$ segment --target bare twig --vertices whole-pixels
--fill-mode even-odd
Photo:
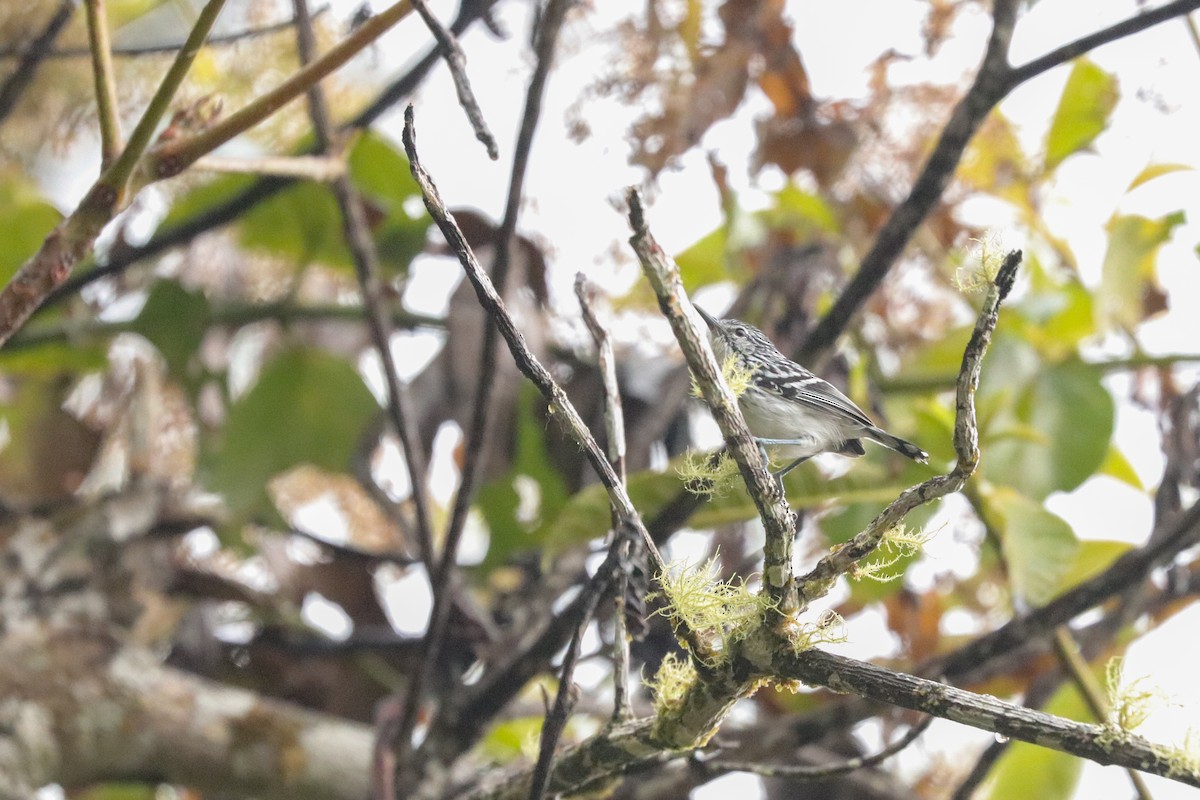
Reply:
[[[633,525],[649,549],[657,569],[662,570],[665,566],[618,476],[564,392],[545,368],[530,352],[490,279],[480,266],[452,216],[448,212],[428,174],[420,163],[416,147],[411,105],[406,111],[404,143],[414,177],[421,188],[427,208],[466,271],[480,301],[498,328],[522,373],[533,383],[550,403],[553,416],[581,449],[606,490],[612,505],[622,521]]]
[[[775,608],[786,617],[796,610],[792,561],[792,548],[796,533],[795,519],[784,498],[781,484],[771,476],[763,454],[756,445],[742,416],[735,397],[726,386],[706,335],[701,334],[694,312],[683,288],[678,268],[655,241],[646,224],[639,193],[631,188],[628,194],[630,224],[634,232],[630,242],[658,298],[660,308],[669,320],[691,370],[738,466],[765,528],[763,588],[773,600]]]
[[[432,14],[423,0],[412,0],[413,5],[426,24],[441,49],[454,83],[459,102],[466,113],[478,140],[484,144],[490,158],[496,161],[499,157],[499,150],[494,137],[489,130],[466,74],[466,57],[459,43],[452,33]]]
[[[21,52],[19,61],[12,72],[0,87],[0,124],[6,119],[31,81],[40,64],[48,55],[54,43],[72,17],[79,0],[61,0],[60,4],[47,24],[37,36]]]
[[[295,23],[291,19],[231,33],[211,36],[205,41],[208,47],[239,43],[244,40],[266,35],[288,29]],[[111,47],[111,54],[116,57],[138,57],[148,55],[172,54],[182,47],[181,43]],[[91,47],[71,47],[52,50],[44,56],[49,59],[57,59],[91,57]],[[0,49],[0,59],[13,58],[25,52],[24,48],[10,47]],[[312,11],[311,15],[314,19],[330,10],[326,4]]]
[[[252,208],[291,185],[293,179],[270,176],[261,179],[243,191],[221,203],[154,235],[148,242],[137,247],[124,248],[118,253],[109,255],[110,260],[68,280],[52,292],[42,307],[52,307],[96,281],[120,273],[141,260],[154,257],[174,247],[185,244],[201,234],[228,224]],[[339,132],[366,128],[400,100],[408,96],[438,60],[439,49],[435,47],[379,94],[375,100],[352,120],[341,127]],[[494,0],[463,0],[459,13],[450,30],[461,34]]]
[[[466,434],[464,464],[446,532],[441,560],[431,578],[434,600],[427,633],[423,666],[408,686],[407,701],[395,741],[397,749],[397,767],[404,770],[410,749],[411,735],[428,678],[436,662],[448,619],[449,604],[444,596],[455,571],[458,547],[473,498],[486,444],[490,435],[493,388],[496,372],[497,326],[489,323],[484,330],[471,417]],[[558,33],[567,8],[574,0],[552,0],[540,31],[537,63],[526,94],[525,107],[511,170],[505,212],[494,239],[495,254],[488,286],[494,285],[497,298],[503,296],[509,271],[511,241],[516,229],[533,135],[540,115],[546,78],[552,65]],[[415,175],[418,170],[413,140],[411,105],[406,111],[405,146]],[[425,175],[422,187],[426,204],[445,235],[447,230],[432,208],[430,190],[437,194]],[[468,277],[476,281],[468,268]],[[496,315],[484,304],[492,317]],[[461,261],[465,251],[458,252]]]
[[[194,163],[192,169],[217,173],[283,176],[325,183],[331,182],[346,172],[345,160],[314,155],[312,156],[263,156],[247,158],[241,158],[225,156],[203,156]]]
[[[121,148],[121,138],[117,96],[106,10],[104,0],[84,0],[86,12],[101,141],[102,167],[112,162]]]
[[[593,307],[595,290],[581,271],[576,275],[575,290],[584,321],[596,344],[598,353],[598,364],[605,396],[604,411],[606,439],[609,459],[621,483],[626,483],[625,444],[625,431],[622,405],[617,377],[615,356],[611,337],[599,320]],[[629,654],[628,628],[626,617],[628,612],[627,597],[631,585],[632,551],[641,545],[634,537],[624,536],[626,529],[614,515],[613,524],[613,535],[622,541],[614,542],[622,561],[613,597],[614,604],[613,663],[614,706],[612,719],[614,723],[628,719],[630,715],[628,686]]]
[[[0,347],[4,344],[53,290],[64,283],[75,265],[91,250],[97,236],[123,204],[130,179],[157,128],[224,4],[225,0],[209,0],[202,9],[184,47],[179,52],[164,76],[120,155],[105,168],[77,209],[48,235],[39,251],[26,261],[0,294]]]
[[[380,275],[378,254],[365,215],[361,199],[354,185],[344,171],[331,182],[342,219],[345,238],[353,259],[367,324],[384,372],[389,416],[404,453],[405,463],[410,475],[411,495],[414,509],[418,551],[428,570],[432,570],[435,560],[431,520],[425,483],[425,465],[411,400],[396,368],[390,345],[392,330],[388,313],[384,306],[384,287]],[[323,92],[315,83],[308,92],[309,109],[319,150],[327,153],[333,145],[333,130]],[[306,0],[293,0],[298,50],[302,65],[310,63],[317,57],[315,35]]]
[[[998,319],[999,307],[1012,287],[1022,256],[1020,251],[1013,251],[1006,256],[988,290],[974,330],[965,350],[957,385],[954,443],[957,459],[955,466],[949,473],[933,477],[905,491],[882,511],[864,530],[820,560],[814,568],[796,582],[801,608],[829,592],[838,577],[852,570],[859,561],[876,550],[886,533],[901,522],[910,511],[935,499],[960,490],[975,470],[979,461],[978,432],[974,401],[983,359]]]
[[[694,758],[692,763],[707,773],[720,774],[737,771],[752,773],[765,777],[815,781],[845,774],[877,765],[897,754],[916,741],[936,717],[926,716],[912,726],[895,742],[871,755],[852,758],[835,764],[817,766],[801,765],[782,765],[727,761],[719,758],[711,759]]]
[[[577,699],[578,688],[573,684],[573,674],[578,659],[581,639],[600,599],[600,591],[594,591],[565,653],[554,704],[547,714],[540,734],[539,754],[532,773],[529,800],[542,800],[546,793],[556,748]],[[613,549],[620,546],[614,541]]]

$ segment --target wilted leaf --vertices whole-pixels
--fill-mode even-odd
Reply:
[[[1078,361],[1047,367],[1030,383],[1022,388],[1018,382],[1014,420],[1001,420],[985,429],[983,469],[989,480],[1017,488],[1029,497],[1041,500],[1054,491],[1071,491],[1098,470],[1108,454],[1114,415],[1114,403],[1095,370]],[[1027,425],[1036,436],[996,436],[999,431],[1020,430]],[[989,361],[987,369],[995,371],[997,365]]]
[[[1013,594],[1032,607],[1044,605],[1058,593],[1063,578],[1073,566],[1079,545],[1071,526],[1060,517],[1048,511],[1037,502],[1011,489],[1004,487],[989,487],[984,496],[984,509],[988,520],[999,532]]]
[[[1074,63],[1046,138],[1044,171],[1051,172],[1067,157],[1087,147],[1107,127],[1110,115],[1119,97],[1119,91],[1116,79],[1087,58],[1078,58]]]
[[[265,366],[257,383],[230,407],[225,428],[209,460],[209,486],[224,495],[232,513],[244,519],[269,507],[265,486],[272,477],[299,464],[307,464],[333,471],[345,471],[363,430],[379,406],[351,364],[319,351],[297,348],[281,354]]]
[[[1175,227],[1186,221],[1184,213],[1179,211],[1157,219],[1151,219],[1137,215],[1115,216],[1108,224],[1108,245],[1102,267],[1102,278],[1098,293],[1098,304],[1102,319],[1111,327],[1133,328],[1147,316],[1144,302],[1149,290],[1159,291],[1155,275],[1155,266],[1159,248],[1169,240]]]

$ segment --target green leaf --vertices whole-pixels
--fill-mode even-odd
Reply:
[[[676,256],[675,260],[679,267],[682,280],[687,291],[691,292],[700,287],[729,279],[730,275],[727,265],[727,235],[726,228],[722,226],[706,235]]]
[[[1099,469],[1107,457],[1113,428],[1114,403],[1096,371],[1076,360],[1046,368],[1027,386],[1018,389],[1015,407],[1006,412],[1011,416],[1014,410],[1016,419],[1000,417],[983,430],[983,472],[989,480],[1016,488],[1029,497],[1039,500],[1056,491],[1071,491]],[[1003,436],[998,433],[1027,430],[1031,435]],[[996,364],[989,362],[987,369],[996,371]]]
[[[1191,165],[1172,163],[1161,163],[1159,164],[1148,164],[1133,180],[1125,192],[1129,192],[1138,187],[1162,176],[1182,171],[1190,171],[1194,169]]]
[[[1110,446],[1109,450],[1099,470],[1099,474],[1107,475],[1125,483],[1138,490],[1145,491],[1145,486],[1130,463],[1121,451],[1114,446]]]
[[[1144,299],[1149,291],[1156,288],[1155,266],[1159,249],[1169,240],[1175,227],[1185,222],[1185,214],[1179,211],[1157,219],[1151,219],[1136,215],[1116,216],[1107,224],[1108,245],[1102,266],[1101,284],[1098,291],[1099,310],[1102,320],[1112,327],[1132,329],[1147,316]]]
[[[545,427],[538,412],[542,405],[541,396],[531,384],[523,383],[517,406],[516,433],[516,450],[510,472],[482,488],[477,504],[488,526],[490,541],[485,567],[501,564],[514,552],[539,547],[552,530],[550,523],[556,519],[568,500],[565,482],[558,467],[550,457]],[[518,519],[519,496],[515,482],[521,479],[534,482],[539,502],[531,520]],[[594,535],[603,535],[605,527]]]
[[[385,216],[373,224],[373,234],[381,264],[396,273],[404,271],[413,258],[423,251],[430,219],[424,210],[419,187],[412,177],[408,159],[384,137],[374,132],[368,132],[360,137],[348,157],[349,176],[368,202]],[[409,208],[416,214],[410,215]]]
[[[1069,800],[1074,794],[1083,763],[1081,759],[1058,751],[1023,742],[1014,742],[1000,758],[983,788],[982,797],[986,800]],[[1045,710],[1049,713],[1077,720],[1089,719],[1084,701],[1072,685],[1067,684],[1052,697]]]
[[[265,366],[257,383],[229,408],[225,429],[207,459],[208,486],[224,495],[227,505],[238,519],[247,519],[270,508],[265,487],[270,477],[303,463],[334,471],[346,471],[362,432],[378,410],[378,404],[353,367],[345,361],[316,350],[297,348],[282,353]]]
[[[163,280],[154,285],[141,312],[133,323],[133,330],[152,342],[166,360],[171,375],[177,378],[185,378],[187,365],[199,348],[200,342],[206,331],[210,316],[209,304],[203,293],[187,291],[176,281]]]
[[[0,241],[3,245],[0,249],[0,285],[7,284],[23,263],[38,251],[47,235],[62,219],[61,214],[22,180],[0,176]]]
[[[1080,542],[1074,561],[1060,579],[1057,594],[1060,594],[1094,577],[1110,567],[1116,559],[1133,549],[1133,545],[1127,542],[1104,540],[1089,540]]]
[[[989,523],[999,531],[1013,594],[1034,607],[1044,605],[1056,596],[1064,578],[1075,562],[1079,543],[1070,525],[1060,517],[1048,511],[1038,503],[1009,488],[988,487],[984,495],[984,512]]]
[[[1074,63],[1046,137],[1044,171],[1050,173],[1067,157],[1089,146],[1108,125],[1110,115],[1119,97],[1119,91],[1116,79],[1087,58],[1078,58]]]
[[[239,227],[241,244],[250,249],[263,251],[292,262],[299,268],[315,263],[347,269],[352,268],[353,263],[345,241],[340,212],[331,191],[324,185],[308,182],[298,182],[258,204],[241,216]]]

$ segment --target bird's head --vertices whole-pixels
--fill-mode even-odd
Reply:
[[[695,307],[708,326],[710,343],[718,361],[723,361],[730,353],[738,356],[745,366],[752,368],[763,362],[769,362],[783,357],[763,332],[751,325],[736,319],[717,319],[701,308]]]

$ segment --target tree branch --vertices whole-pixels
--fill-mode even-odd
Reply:
[[[781,657],[775,664],[780,677],[801,680],[807,684],[823,686],[840,693],[854,693],[866,698],[923,712],[1005,736],[1074,755],[1105,765],[1111,764],[1163,776],[1193,786],[1200,786],[1200,774],[1171,759],[1165,749],[1129,732],[1107,726],[1084,724],[1006,703],[988,695],[975,694],[936,682],[814,649]]]
[[[978,429],[975,412],[974,398],[981,371],[983,358],[998,320],[999,307],[1012,287],[1022,256],[1020,251],[1012,251],[1006,256],[988,290],[974,330],[964,353],[957,386],[954,443],[957,459],[954,468],[947,474],[934,477],[906,490],[877,516],[865,529],[821,559],[813,569],[798,581],[797,590],[802,608],[829,591],[839,576],[851,571],[860,560],[876,550],[886,533],[900,523],[909,512],[918,506],[960,490],[975,470],[979,462]],[[986,271],[991,265],[984,264],[981,268]]]
[[[683,287],[678,268],[655,241],[646,224],[639,194],[633,189],[628,191],[629,219],[633,233],[630,242],[658,298],[660,309],[669,321],[692,372],[736,462],[765,528],[763,587],[780,614],[789,618],[796,609],[791,549],[796,535],[795,519],[783,495],[782,484],[771,476],[764,455],[755,442],[743,418],[735,397],[725,383],[708,340],[695,321],[696,315]]]
[[[49,54],[53,44],[71,19],[78,4],[78,0],[61,0],[57,9],[41,33],[36,36],[23,51],[18,62],[12,72],[0,87],[0,125],[10,115],[20,97],[31,82],[40,64]]]

